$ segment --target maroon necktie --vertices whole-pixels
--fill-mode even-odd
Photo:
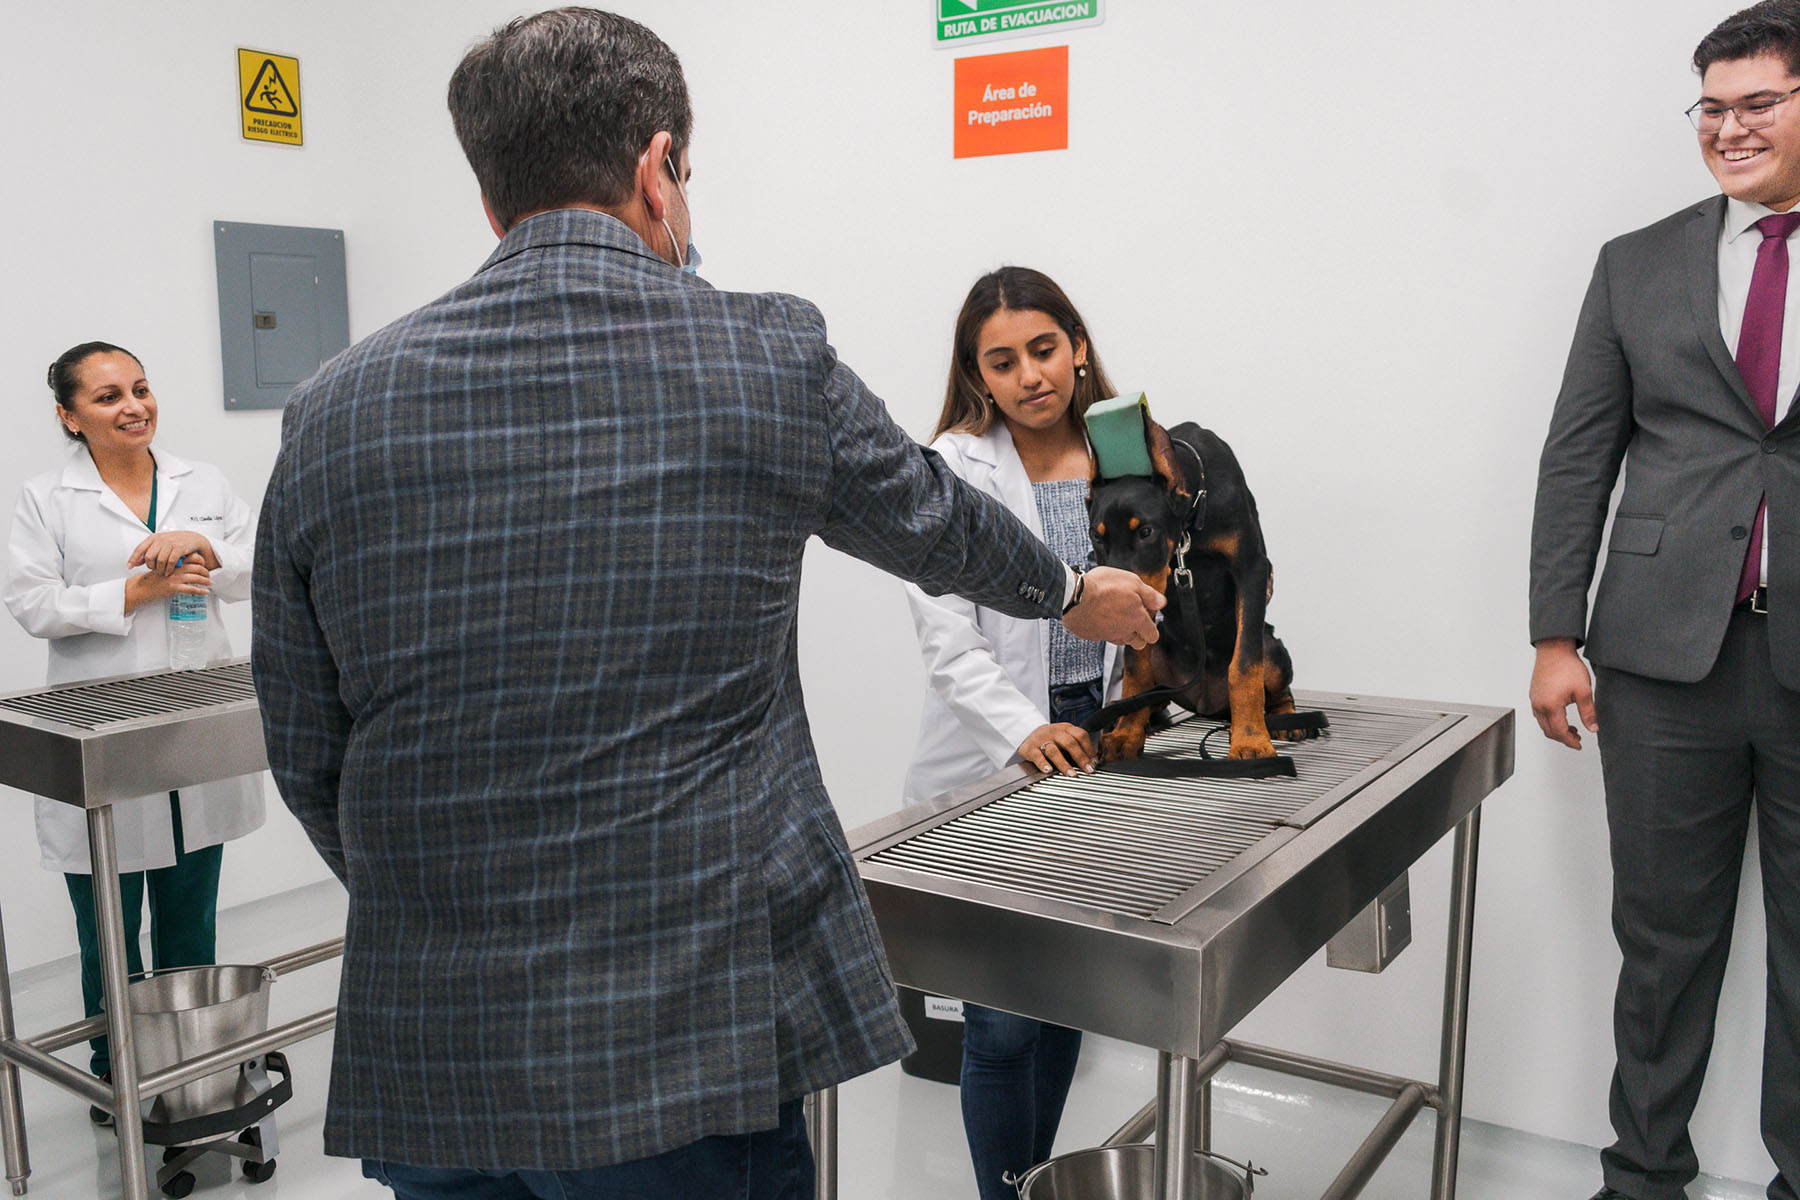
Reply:
[[[1789,269],[1787,239],[1800,224],[1800,211],[1767,216],[1755,223],[1763,238],[1758,248],[1735,359],[1742,378],[1767,428],[1772,428],[1775,422],[1784,315]],[[1739,602],[1749,597],[1760,584],[1766,503],[1759,499],[1737,596]]]

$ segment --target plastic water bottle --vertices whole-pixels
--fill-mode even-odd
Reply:
[[[199,594],[177,593],[168,598],[169,663],[172,670],[196,669],[206,665],[209,620],[208,596]]]

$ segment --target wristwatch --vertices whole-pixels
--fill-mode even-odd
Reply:
[[[1083,595],[1085,583],[1085,568],[1064,565],[1068,575],[1065,587],[1065,602],[1060,612],[1065,616],[1080,603]]]

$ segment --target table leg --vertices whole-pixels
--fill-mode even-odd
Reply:
[[[1454,1200],[1459,1152],[1470,985],[1480,807],[1475,808],[1455,829],[1451,906],[1446,957],[1446,977],[1440,1053],[1439,1094],[1431,1200]]]
[[[142,1116],[138,1101],[138,1075],[128,993],[128,974],[112,808],[105,806],[88,810],[90,854],[112,1070],[115,1125],[119,1153],[122,1200],[150,1200],[143,1150]]]
[[[837,1148],[838,1119],[836,1086],[832,1086],[807,1096],[805,1100],[805,1114],[808,1134],[815,1160],[815,1200],[836,1200],[838,1171]]]
[[[14,1197],[26,1194],[30,1165],[23,1119],[18,1068],[11,1061],[0,1061],[0,1141],[3,1145],[7,1179]],[[12,1041],[16,1036],[16,1032],[10,985],[9,965],[6,956],[3,929],[0,929],[0,1040]]]
[[[1192,1188],[1193,1137],[1196,1123],[1195,1109],[1198,1091],[1194,1059],[1159,1051],[1158,1060],[1157,1139],[1155,1146],[1156,1200],[1189,1200],[1194,1195]]]

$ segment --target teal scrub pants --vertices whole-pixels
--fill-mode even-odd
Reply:
[[[128,973],[135,975],[143,973],[140,943],[141,917],[147,890],[150,904],[152,960],[156,970],[213,964],[215,955],[217,895],[223,846],[217,844],[190,852],[184,850],[178,793],[169,793],[176,859],[171,867],[120,875]],[[75,912],[81,964],[81,981],[85,1015],[91,1017],[105,1010],[96,914],[91,875],[70,873],[65,880]],[[107,1074],[111,1068],[107,1038],[93,1038],[91,1068],[95,1075]]]

